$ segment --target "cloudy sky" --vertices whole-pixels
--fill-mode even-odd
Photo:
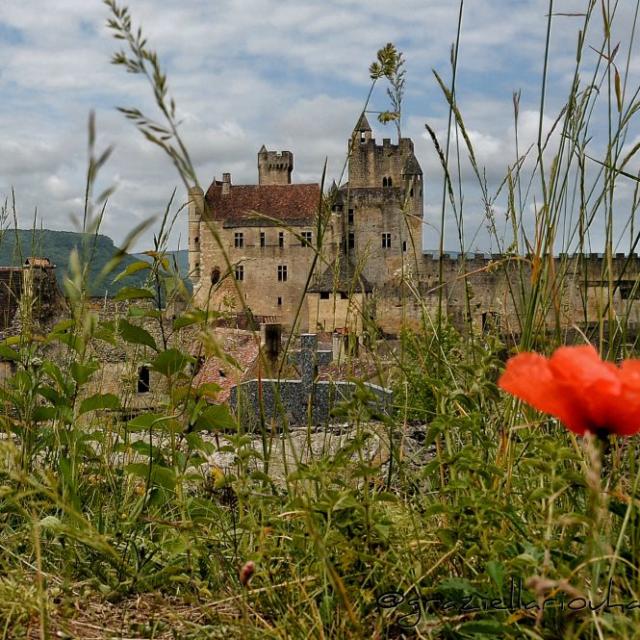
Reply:
[[[139,23],[163,63],[182,124],[181,131],[203,185],[228,170],[236,184],[257,182],[256,155],[260,146],[294,151],[294,181],[318,181],[326,156],[330,177],[337,177],[345,157],[346,143],[369,89],[368,68],[380,46],[393,41],[407,60],[402,134],[413,138],[425,175],[425,245],[437,246],[442,192],[442,172],[424,125],[428,122],[444,144],[447,128],[447,104],[434,79],[432,68],[450,83],[450,50],[456,36],[458,0],[130,0],[128,4],[136,27]],[[109,63],[112,55],[120,46],[106,27],[109,10],[100,0],[4,0],[0,7],[0,192],[5,198],[15,189],[19,222],[22,227],[31,225],[37,209],[38,226],[55,229],[73,229],[72,215],[81,217],[87,156],[87,118],[95,109],[99,149],[114,144],[114,153],[100,174],[99,187],[115,186],[102,230],[119,243],[136,223],[162,212],[176,186],[178,203],[184,201],[184,190],[172,164],[115,110],[117,106],[138,107],[156,117],[150,91],[143,79]],[[521,90],[519,139],[521,151],[536,140],[548,7],[546,0],[466,0],[463,14],[457,83],[458,103],[491,192],[496,189],[515,157],[512,93]],[[548,94],[543,124],[548,129],[565,102],[574,72],[577,35],[584,18],[574,15],[556,15],[552,24]],[[463,149],[460,167],[467,248],[496,250],[496,242],[489,239],[477,183]],[[629,36],[636,2],[606,0],[617,11],[612,26],[615,42],[622,42],[616,61],[623,72],[629,55],[628,97],[637,89],[640,61]],[[556,0],[552,9],[559,14],[584,13],[588,0]],[[599,1],[586,39],[597,48],[602,40],[603,24]],[[620,220],[628,215],[634,183],[627,181],[619,187]],[[172,236],[172,249],[185,244],[186,220],[183,213]],[[459,248],[451,211],[447,212],[446,240],[449,249]],[[383,83],[372,96],[371,109],[388,109]],[[593,112],[596,142],[607,125],[602,112]],[[587,48],[584,61],[586,81],[599,56]],[[395,136],[394,127],[374,124],[376,138]],[[640,138],[640,131],[632,122],[626,139],[629,146]],[[503,199],[495,204],[496,222],[504,227]],[[595,251],[602,237],[596,221],[592,238]],[[151,230],[136,244],[138,249],[149,248]],[[524,209],[534,210],[535,185]]]

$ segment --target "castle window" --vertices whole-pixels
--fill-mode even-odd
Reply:
[[[146,393],[150,391],[150,370],[148,366],[142,366],[138,369],[137,392],[140,393]]]
[[[354,223],[354,211],[353,209],[349,209],[348,212],[348,223],[349,225],[353,225]]]
[[[266,236],[265,232],[260,232],[260,247],[265,247],[266,245]]]
[[[402,243],[402,251],[405,252],[407,251],[407,243],[408,242],[404,241]]]
[[[282,297],[278,296],[277,299],[277,306],[282,306]]]
[[[388,187],[392,187],[392,178],[390,177],[388,177],[387,181],[387,185]]]
[[[632,299],[640,299],[640,285],[636,285],[635,281],[627,281],[625,282],[621,282],[619,286],[620,294],[621,299],[625,300]]]
[[[391,233],[384,232],[386,233],[382,233],[382,248],[385,249],[391,248]]]
[[[303,231],[301,234],[301,246],[306,247],[310,247],[312,244],[312,232],[310,231]]]
[[[278,244],[280,248],[283,248],[284,246],[284,232],[279,232],[278,235]]]
[[[199,242],[199,237],[197,236],[195,236],[194,240],[195,244],[198,244]]]
[[[330,297],[330,296],[329,292],[321,292],[320,295],[320,299],[328,300]]]
[[[244,281],[244,266],[242,265],[236,265],[234,272],[236,281]]]
[[[340,298],[344,300],[348,299],[348,294],[345,292],[341,292],[340,294]]]
[[[287,267],[286,265],[278,265],[277,269],[278,281],[283,282],[287,281],[288,272]]]
[[[412,199],[414,196],[414,191],[412,187],[410,190],[410,193],[409,195]]]
[[[387,187],[388,185],[387,176],[383,177],[382,184],[383,187]]]
[[[355,233],[353,232],[349,232],[348,237],[348,248],[350,249],[354,249],[355,247]]]
[[[217,284],[220,279],[221,271],[220,273],[220,268],[216,266],[212,269],[211,276],[211,282],[213,285]]]
[[[365,133],[364,131],[360,131],[360,143],[362,143],[366,142],[366,138]]]
[[[242,248],[244,245],[244,237],[242,232],[235,232],[234,237],[234,244],[235,248]]]

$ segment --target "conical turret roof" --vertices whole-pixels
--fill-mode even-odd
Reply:
[[[353,131],[372,131],[364,112],[363,111]]]

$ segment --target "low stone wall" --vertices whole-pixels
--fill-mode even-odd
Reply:
[[[314,383],[311,393],[306,393],[302,380],[287,380],[263,379],[262,381],[252,380],[242,383],[231,390],[230,405],[239,418],[248,426],[258,426],[262,414],[267,423],[280,425],[323,425],[334,421],[330,411],[339,403],[351,400],[358,387],[352,382],[320,381]],[[372,393],[374,399],[371,403],[372,413],[388,413],[392,402],[392,392],[382,387],[368,383],[364,383],[365,388]]]

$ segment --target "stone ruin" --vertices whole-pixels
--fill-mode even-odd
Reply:
[[[318,380],[318,367],[331,363],[334,358],[334,351],[341,348],[340,336],[334,336],[334,350],[318,350],[318,338],[316,334],[301,334],[300,339],[300,351],[291,355],[300,372],[300,379],[261,378],[245,381],[232,388],[230,396],[230,405],[243,423],[252,427],[259,425],[262,417],[267,424],[274,424],[281,426],[325,425],[335,420],[332,411],[339,403],[351,400],[359,387],[356,383],[348,381]],[[392,394],[390,390],[375,384],[366,382],[361,384],[370,394],[369,406],[373,415],[389,412],[392,401]]]

